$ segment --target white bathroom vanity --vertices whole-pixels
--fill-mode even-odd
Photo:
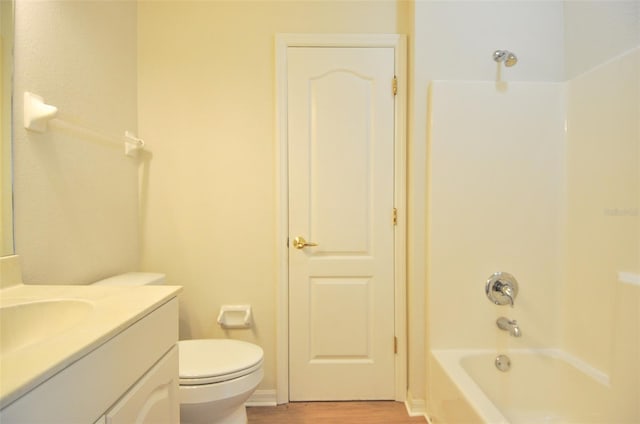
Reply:
[[[18,285],[0,289],[0,420],[3,424],[22,423],[162,423],[179,423],[178,368],[177,340],[178,336],[178,294],[182,287],[175,286],[113,287],[54,285]]]

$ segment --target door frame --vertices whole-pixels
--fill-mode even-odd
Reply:
[[[397,210],[397,223],[394,235],[394,329],[397,340],[397,353],[395,357],[395,401],[405,401],[407,392],[407,333],[406,270],[407,266],[406,251],[407,227],[406,144],[407,67],[406,36],[398,34],[277,34],[275,38],[276,68],[276,168],[277,175],[276,196],[277,200],[276,247],[277,270],[276,343],[276,400],[278,404],[289,403],[289,311],[288,214],[288,186],[287,53],[288,47],[390,47],[394,49],[397,89],[395,105],[394,166],[394,203]],[[389,86],[390,91],[392,87],[391,80]]]

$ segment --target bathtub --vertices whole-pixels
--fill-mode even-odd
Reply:
[[[511,350],[504,352],[511,360],[511,369],[505,372],[499,371],[493,362],[498,354],[494,351],[468,350],[433,350],[431,360],[431,378],[433,386],[430,397],[431,405],[429,415],[432,424],[446,423],[450,424],[471,423],[508,423],[512,424],[531,423],[610,423],[613,416],[611,393],[607,376],[559,350]]]

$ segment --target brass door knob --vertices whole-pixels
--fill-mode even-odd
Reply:
[[[298,236],[293,239],[293,246],[297,249],[302,249],[306,247],[318,246],[317,245],[317,243],[309,242],[306,241],[302,236]]]

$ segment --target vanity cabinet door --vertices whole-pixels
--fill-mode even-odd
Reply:
[[[162,424],[179,424],[179,409],[178,386],[179,382],[178,371],[178,351],[176,345],[169,352],[162,357],[106,414],[106,424],[129,424],[133,423]]]

